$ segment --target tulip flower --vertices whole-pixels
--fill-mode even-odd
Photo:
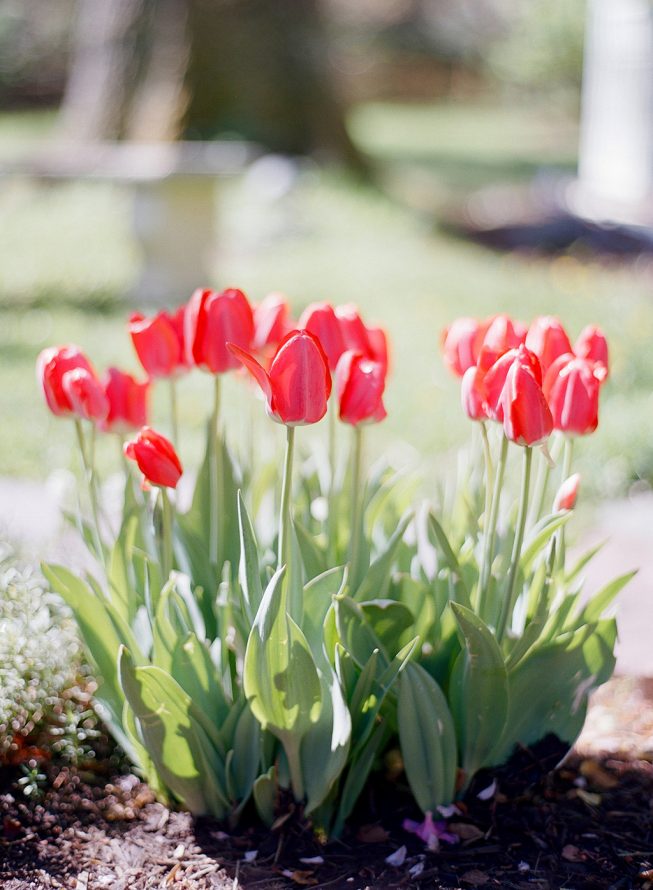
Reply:
[[[227,349],[227,342],[232,343],[243,349],[249,349],[254,335],[254,323],[252,310],[244,293],[237,289],[229,289],[219,293],[206,289],[198,289],[193,294],[186,309],[184,330],[188,363],[214,374],[220,374],[239,367],[239,360]]]
[[[379,327],[366,327],[356,307],[352,303],[336,307],[335,314],[340,327],[346,350],[354,350],[382,364],[385,373],[387,373],[389,361],[389,353],[386,333]]]
[[[339,416],[342,421],[355,426],[362,423],[379,422],[387,416],[383,402],[383,394],[385,387],[385,374],[383,365],[379,362],[374,361],[359,353],[350,350],[344,353],[337,365],[335,376],[337,397],[339,402]]]
[[[69,397],[62,387],[62,378],[65,373],[80,367],[93,375],[92,365],[78,347],[70,345],[59,347],[53,347],[43,350],[38,357],[36,367],[38,379],[43,391],[49,409],[57,416],[64,416],[74,414],[74,409]]]
[[[553,507],[554,511],[568,510],[572,510],[575,506],[578,494],[580,482],[580,475],[575,473],[564,480],[555,496]]]
[[[461,385],[461,400],[463,408],[470,419],[476,421],[482,421],[488,418],[486,407],[485,391],[484,386],[484,376],[480,368],[476,366],[470,366],[465,372],[462,378]]]
[[[299,329],[305,329],[317,337],[328,359],[329,368],[334,372],[340,358],[346,349],[343,335],[340,324],[333,308],[328,302],[310,304],[301,315],[298,324]]]
[[[134,439],[124,444],[123,450],[126,457],[136,462],[145,479],[152,485],[163,487],[176,488],[183,471],[181,463],[171,442],[165,437],[149,427],[143,427]]]
[[[286,299],[281,293],[270,293],[253,309],[254,331],[252,347],[258,353],[267,352],[271,348],[275,349],[291,329],[292,325],[290,319],[290,308]]]
[[[289,333],[280,345],[270,365],[269,372],[249,353],[230,342],[229,347],[234,357],[244,365],[259,385],[265,396],[269,415],[276,421],[286,425],[287,436],[282,487],[278,548],[278,566],[288,565],[291,556],[289,542],[291,522],[290,515],[290,494],[292,483],[292,468],[294,449],[294,426],[316,423],[326,414],[328,399],[332,388],[327,357],[318,339],[307,330],[297,330]]]
[[[489,323],[480,348],[477,362],[483,371],[487,371],[496,361],[500,357],[509,350],[518,347],[525,342],[527,331],[523,324],[510,318],[506,315],[496,315]]]
[[[538,357],[544,375],[551,364],[560,356],[571,352],[571,345],[567,333],[559,320],[551,316],[542,316],[535,319],[529,327],[525,342],[526,347]]]
[[[267,372],[255,358],[236,344],[229,343],[229,348],[234,358],[245,366],[259,385],[266,398],[268,412],[274,420],[287,426],[292,426],[316,423],[325,415],[331,388],[331,380],[328,368],[328,360],[318,339],[307,330],[298,330],[289,333],[279,347]]]
[[[427,810],[423,822],[418,822],[408,819],[404,819],[402,826],[405,831],[414,834],[424,842],[429,851],[436,852],[440,849],[440,840],[448,844],[456,844],[460,840],[459,836],[447,830],[447,823],[443,820],[434,821],[432,812]]]
[[[462,377],[469,368],[476,365],[483,340],[489,324],[471,317],[462,317],[457,319],[442,332],[441,341],[444,361],[447,367],[457,376]]]
[[[573,347],[573,351],[576,356],[600,363],[605,367],[606,371],[605,377],[607,378],[609,369],[609,358],[607,341],[603,333],[599,327],[589,325],[582,330]]]
[[[501,396],[504,433],[507,439],[520,445],[531,446],[541,443],[547,439],[553,428],[553,419],[541,386],[532,370],[524,363],[518,360],[510,366]]]
[[[149,382],[138,382],[133,376],[112,367],[107,371],[103,381],[104,391],[109,403],[108,413],[101,426],[104,431],[119,433],[125,433],[135,429],[139,429],[147,424],[147,398],[149,390]]]
[[[598,425],[598,412],[600,388],[607,374],[605,365],[583,358],[573,358],[569,356],[560,356],[549,369],[544,380],[544,393],[550,408],[555,428],[569,435],[586,435],[594,432]]]
[[[516,363],[525,367],[534,377],[538,385],[542,386],[542,374],[539,360],[535,354],[522,344],[517,348],[511,349],[498,358],[482,378],[482,385],[485,398],[485,411],[488,417],[499,422],[503,422],[504,418],[502,398],[509,370]],[[483,373],[479,365],[479,374]]]
[[[61,384],[62,390],[72,407],[73,413],[80,418],[96,423],[104,421],[109,411],[109,403],[102,386],[93,373],[85,368],[75,368],[64,373],[61,378]]]
[[[171,316],[164,310],[149,318],[139,313],[133,313],[130,317],[128,325],[128,331],[140,362],[150,378],[160,378],[169,377],[176,373],[183,360],[182,344],[179,337],[177,327]]]

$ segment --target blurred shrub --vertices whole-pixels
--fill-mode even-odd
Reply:
[[[42,577],[30,569],[16,564],[8,547],[0,545],[0,762],[19,765],[34,759],[48,759],[54,755],[69,763],[76,764],[92,755],[87,742],[96,734],[96,718],[89,709],[89,685],[84,673],[75,626],[61,600],[48,589]]]
[[[507,85],[531,90],[568,92],[577,97],[580,88],[582,68],[585,10],[584,0],[502,0],[505,29],[504,35],[488,44],[484,55],[490,72]]]

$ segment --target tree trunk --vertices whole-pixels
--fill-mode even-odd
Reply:
[[[62,109],[61,124],[67,135],[87,140],[128,138],[150,140],[179,138],[207,139],[226,134],[236,134],[278,152],[294,154],[319,153],[363,170],[365,165],[346,132],[343,106],[338,97],[335,73],[330,62],[327,29],[318,0],[80,0],[72,67]]]

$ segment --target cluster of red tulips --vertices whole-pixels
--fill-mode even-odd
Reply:
[[[544,442],[554,429],[570,436],[588,435],[597,428],[600,389],[608,374],[608,347],[603,333],[595,326],[586,327],[573,345],[561,322],[550,316],[538,317],[527,327],[503,314],[488,319],[458,318],[443,334],[444,359],[449,368],[462,379],[461,392],[463,407],[470,418],[477,421],[491,420],[501,423],[507,439],[521,445],[532,446]]]
[[[172,442],[148,426],[148,391],[152,382],[165,378],[170,381],[173,436],[176,440],[176,407],[174,380],[195,367],[215,376],[217,389],[221,375],[244,366],[262,389],[271,418],[288,427],[316,423],[325,416],[334,376],[340,420],[354,426],[384,419],[383,395],[388,367],[388,343],[383,329],[366,326],[354,305],[310,304],[296,323],[292,320],[289,306],[283,295],[272,293],[254,307],[240,289],[228,289],[221,292],[198,288],[186,304],[173,313],[162,311],[150,317],[135,312],[129,319],[128,330],[137,355],[148,379],[141,381],[114,367],[100,379],[85,354],[74,345],[45,349],[37,360],[37,373],[47,404],[54,414],[87,421],[99,430],[123,434],[139,430],[135,438],[124,445],[124,454],[137,463],[146,480],[155,485],[175,488],[183,469]]]

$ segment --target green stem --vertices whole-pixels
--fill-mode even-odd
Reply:
[[[485,422],[480,423],[481,430],[485,469],[485,496],[484,517],[483,521],[485,530],[487,530],[487,526],[489,522],[491,507],[493,486],[494,481],[493,476],[493,467],[490,444],[487,430]]]
[[[221,572],[223,552],[222,532],[224,527],[223,480],[223,454],[221,444],[220,412],[221,406],[221,377],[216,374],[214,378],[214,405],[210,423],[210,534],[210,544],[209,555],[211,563]]]
[[[288,565],[289,557],[290,529],[290,501],[292,485],[292,468],[294,452],[294,440],[295,428],[291,426],[286,426],[287,435],[281,499],[278,545],[278,566]]]
[[[500,455],[493,486],[491,510],[487,527],[483,530],[485,535],[481,571],[479,582],[479,592],[477,608],[480,617],[484,619],[491,576],[491,568],[494,556],[494,547],[500,502],[507,460],[508,448],[508,439],[504,436],[502,440]]]
[[[508,587],[504,600],[497,629],[497,638],[500,643],[505,633],[507,622],[514,609],[515,589],[525,530],[528,508],[528,502],[532,461],[532,448],[525,446],[519,509],[511,559]]]
[[[362,476],[363,427],[357,424],[353,429],[354,440],[352,451],[351,496],[351,524],[350,537],[351,541],[350,552],[350,582],[356,586],[360,568],[363,501]]]
[[[336,416],[337,406],[333,398],[328,413],[328,448],[329,470],[329,487],[327,503],[327,543],[328,565],[334,565],[336,561],[337,545],[337,515],[336,467],[337,463],[336,446],[336,426],[337,420]]]
[[[166,487],[161,487],[160,492],[162,511],[162,570],[164,582],[168,580],[173,567],[173,538],[172,534],[173,526],[173,510]]]
[[[297,802],[303,801],[305,795],[300,754],[301,738],[297,739],[291,732],[284,735],[284,748],[288,762],[292,791]]]
[[[172,437],[172,441],[176,449],[179,443],[178,410],[176,379],[172,375],[169,379],[170,411],[170,417]]]
[[[528,524],[531,526],[536,524],[542,516],[546,499],[551,471],[550,461],[542,454],[540,457],[537,476],[534,489]],[[560,440],[556,437],[551,447],[552,457],[555,463],[559,455],[560,445]]]
[[[571,475],[573,457],[574,441],[572,437],[565,436],[561,485]],[[566,553],[566,544],[565,527],[560,528],[559,537],[559,544],[558,551],[556,555],[556,563],[560,571],[564,569]]]
[[[91,445],[90,456],[87,452],[84,434],[81,419],[75,418],[75,426],[79,448],[83,466],[85,479],[87,485],[93,522],[93,533],[97,558],[104,563],[104,552],[100,530],[97,497],[95,485],[95,476],[93,464],[93,453],[94,449]]]

